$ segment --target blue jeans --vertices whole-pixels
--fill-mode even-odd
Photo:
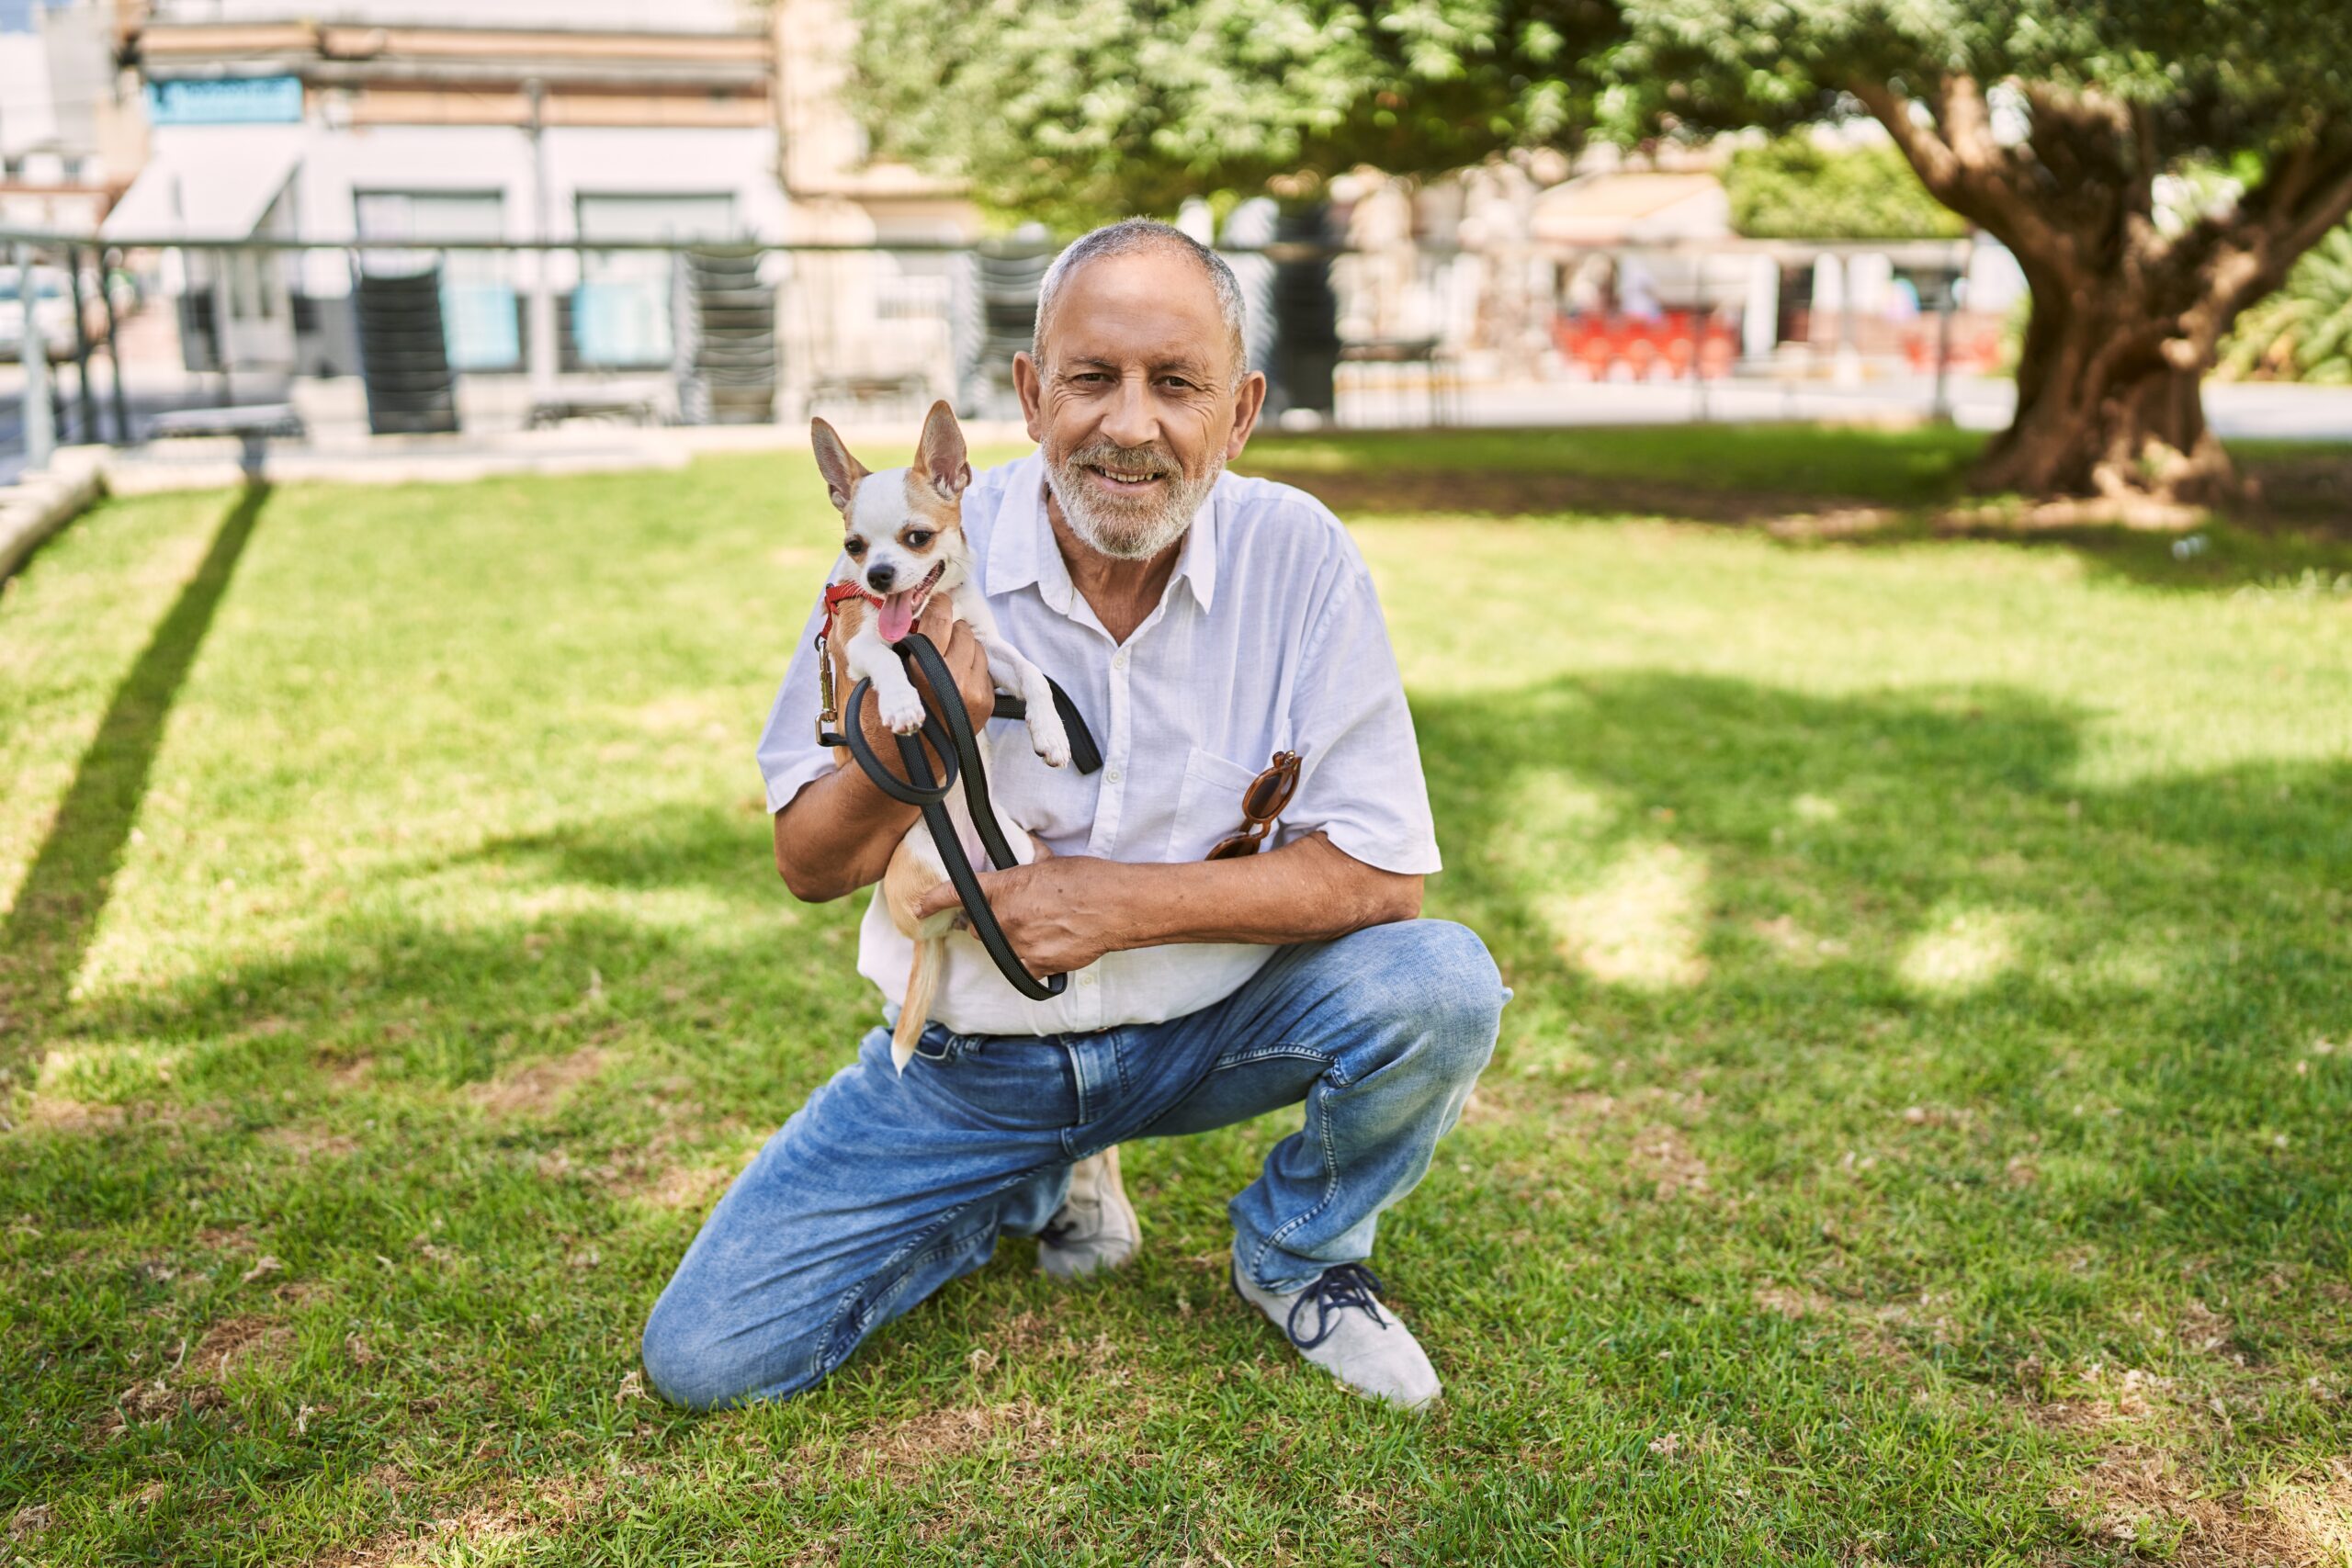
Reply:
[[[1506,992],[1480,939],[1456,923],[1419,920],[1366,929],[1336,941],[1283,948],[1231,998],[1182,1019],[1063,1037],[960,1036],[933,1024],[902,1078],[892,1070],[887,1030],[868,1033],[855,1060],[815,1093],[763,1149],[716,1207],[654,1307],[641,1346],[650,1385],[672,1403],[699,1408],[792,1394],[824,1378],[876,1327],[990,1258],[999,1234],[1036,1235],[1061,1205],[1071,1164],[1128,1139],[1203,1132],[1305,1100],[1305,1124],[1271,1151],[1261,1176],[1230,1202],[1236,1263],[1267,1291],[1299,1289],[1329,1266],[1368,1258],[1379,1213],[1419,1183],[1492,1053]]]

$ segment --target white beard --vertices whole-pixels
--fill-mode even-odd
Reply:
[[[1139,560],[1154,558],[1181,538],[1221,474],[1224,461],[1221,453],[1198,479],[1172,472],[1164,497],[1149,504],[1127,505],[1103,497],[1074,464],[1047,459],[1047,484],[1072,530],[1092,549],[1114,559]]]

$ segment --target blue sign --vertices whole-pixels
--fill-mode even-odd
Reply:
[[[290,76],[214,79],[168,79],[150,82],[145,89],[150,123],[158,126],[285,123],[302,122],[303,93],[300,77]]]

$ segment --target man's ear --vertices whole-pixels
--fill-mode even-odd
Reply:
[[[947,500],[957,498],[971,480],[966,442],[951,405],[944,400],[934,403],[926,419],[917,450],[915,467]]]
[[[1268,390],[1267,378],[1261,372],[1250,371],[1244,377],[1236,397],[1235,422],[1227,442],[1225,457],[1228,463],[1239,457],[1261,414]]]
[[[1045,438],[1042,404],[1042,371],[1027,350],[1016,352],[1012,364],[1014,388],[1022,407],[1027,434],[1032,440],[1042,444]]]
[[[870,472],[852,456],[833,428],[823,418],[811,418],[811,439],[819,467],[828,484],[830,498],[833,505],[846,515],[852,495],[857,483]]]

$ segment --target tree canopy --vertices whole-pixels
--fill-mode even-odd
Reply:
[[[1965,221],[1930,197],[1901,153],[1890,145],[1827,148],[1797,132],[1735,152],[1724,173],[1735,231],[1747,237],[1860,240],[1958,236],[1965,231]]]
[[[2016,255],[2033,293],[2013,425],[1991,447],[1980,478],[1996,489],[2201,500],[2231,488],[2229,462],[2204,423],[2197,385],[2238,315],[2279,286],[2297,259],[2352,212],[2352,28],[2316,27],[2309,6],[2278,0],[1623,0],[1627,32],[1608,70],[1633,89],[1629,115],[1688,130],[1813,120],[1859,106],[1881,122],[1935,198],[2002,241]],[[2160,184],[2213,164],[2245,170],[2248,179],[2224,182],[2211,203],[2184,216],[2163,208]]]
[[[1346,0],[859,0],[855,97],[877,151],[964,176],[984,207],[1073,229],[1134,211],[1170,213],[1187,196],[1256,191],[1281,176],[1329,175],[1366,163],[1400,175],[1460,168],[1516,144],[1571,144],[1590,131],[1593,105],[1579,62],[1611,44],[1619,20],[1605,0],[1498,6],[1484,0],[1426,0],[1408,7]]]
[[[1696,138],[1746,125],[1778,130],[1867,113],[1880,122],[1930,196],[2015,252],[2033,294],[2014,427],[1995,445],[1982,477],[2003,489],[2185,495],[2228,488],[2229,464],[2205,427],[2195,385],[2240,313],[2280,285],[2298,258],[2352,213],[2352,30],[2299,0],[860,0],[862,105],[879,148],[966,177],[987,204],[1072,225],[1116,211],[1170,211],[1182,198],[1369,163],[1397,174],[1458,167],[1512,146],[1570,146],[1589,136]],[[2158,190],[2190,168],[2245,169],[2186,218],[2165,207]]]

